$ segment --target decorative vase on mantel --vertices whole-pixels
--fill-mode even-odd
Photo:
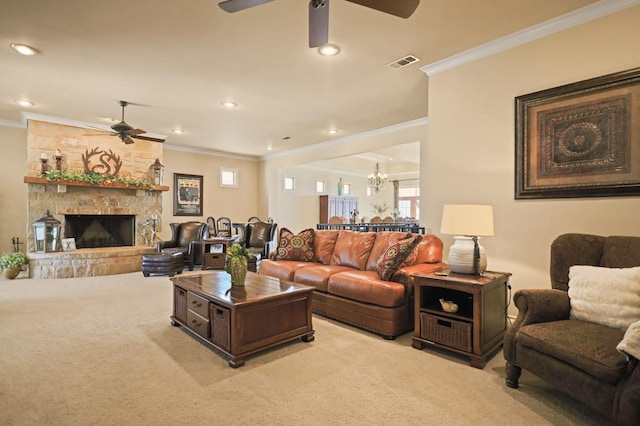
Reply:
[[[342,196],[344,192],[344,185],[342,179],[343,178],[340,178],[338,184],[337,188],[338,196]]]

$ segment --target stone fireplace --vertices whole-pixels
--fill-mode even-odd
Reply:
[[[154,248],[146,245],[142,233],[143,223],[155,218],[157,230],[162,231],[162,193],[169,187],[146,187],[142,189],[118,184],[99,185],[81,182],[49,181],[40,174],[40,157],[43,153],[50,158],[58,148],[63,156],[63,168],[69,170],[83,170],[82,160],[89,152],[97,148],[115,153],[122,158],[121,172],[133,177],[145,176],[149,171],[149,167],[158,157],[162,162],[162,143],[140,141],[126,146],[116,137],[107,136],[85,137],[86,129],[31,120],[28,123],[28,172],[24,179],[28,186],[27,212],[28,216],[27,243],[30,260],[30,276],[37,278],[60,278],[116,274],[141,270],[141,257],[143,253],[153,252]],[[62,223],[63,238],[75,238],[77,250],[52,253],[33,253],[34,243],[32,223],[41,217],[47,210]]]

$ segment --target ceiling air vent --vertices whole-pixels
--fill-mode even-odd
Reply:
[[[394,69],[399,69],[407,66],[413,63],[420,61],[420,59],[412,55],[408,55],[404,57],[392,62],[393,63],[388,64],[388,66]]]

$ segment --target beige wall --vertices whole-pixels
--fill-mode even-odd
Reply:
[[[640,66],[637,42],[640,38],[640,6],[624,11],[430,77],[429,82],[429,143],[422,147],[422,192],[426,197],[422,214],[438,234],[443,205],[450,203],[493,204],[495,219],[495,236],[484,238],[482,242],[487,251],[489,269],[513,272],[512,288],[549,287],[549,245],[558,234],[569,232],[580,232],[607,235],[640,235],[640,222],[637,218],[640,207],[640,198],[635,197],[529,200],[514,200],[514,97],[557,86]],[[445,243],[445,254],[452,241],[452,236],[442,236]]]
[[[23,179],[26,173],[27,157],[27,132],[25,128],[5,127],[0,125],[0,183],[0,253],[12,251],[11,238],[17,237],[26,243],[27,215],[27,184],[23,183]],[[20,247],[25,251],[25,245]]]
[[[231,158],[174,150],[165,148],[164,155],[165,174],[164,184],[170,186],[170,190],[163,195],[163,211],[162,220],[165,225],[173,222],[198,221],[205,221],[208,216],[214,217],[227,216],[233,221],[245,221],[251,216],[256,215],[266,220],[267,216],[266,209],[258,206],[259,194],[258,175],[259,163],[255,161]],[[173,216],[173,199],[174,195],[173,186],[174,173],[203,175],[203,216],[199,217],[189,216]],[[220,188],[220,167],[238,169],[238,188]],[[161,236],[169,238],[171,235],[169,227],[165,226]]]

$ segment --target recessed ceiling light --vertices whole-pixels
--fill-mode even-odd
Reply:
[[[230,101],[225,101],[221,102],[221,105],[227,108],[233,108],[237,107],[237,103]]]
[[[337,45],[329,44],[325,44],[327,45],[320,46],[318,49],[318,53],[324,56],[333,56],[337,55],[340,51],[340,49]]]
[[[289,136],[285,136],[280,139],[282,140],[289,140],[292,138]]]
[[[267,146],[267,150],[270,150],[268,151],[272,150],[272,148],[270,145],[268,148]]]
[[[16,100],[15,102],[24,107],[28,107],[36,105],[32,102],[27,100]]]
[[[334,135],[340,132],[338,131],[340,130],[334,129],[330,129],[326,131],[327,134]]]
[[[179,129],[173,129],[172,132],[178,134],[183,134],[184,132],[183,130]]]
[[[39,53],[37,50],[29,46],[21,44],[13,43],[11,43],[10,46],[19,53],[26,56],[30,56]]]

